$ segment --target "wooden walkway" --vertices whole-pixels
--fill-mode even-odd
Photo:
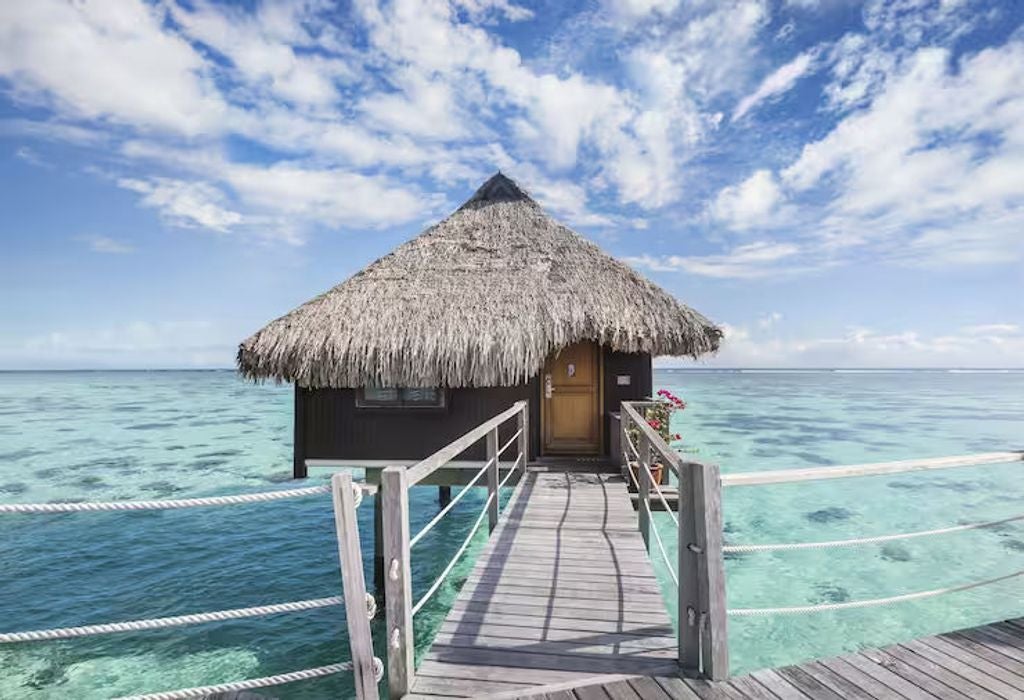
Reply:
[[[411,694],[413,698],[474,697],[568,700],[843,700],[1024,700],[1024,618],[789,667],[765,670],[719,682],[677,678],[675,635],[637,525],[636,515],[621,477],[613,474],[560,473],[533,469],[524,477],[416,674]]]
[[[538,700],[978,700],[1018,700],[1024,698],[1024,618],[962,631],[934,636],[875,650],[868,650],[841,657],[757,672],[716,683],[673,677],[637,677],[595,682],[573,688],[550,687],[516,695],[503,694],[490,697]]]
[[[658,675],[675,672],[677,649],[676,638],[621,475],[529,471],[514,492],[502,517],[419,668],[411,691],[414,696],[477,697],[553,684],[580,684],[601,674]]]

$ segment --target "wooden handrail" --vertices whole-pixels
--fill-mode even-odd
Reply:
[[[491,532],[498,525],[500,488],[521,465],[524,471],[529,458],[529,409],[527,401],[518,401],[508,409],[483,423],[411,467],[388,466],[381,473],[381,512],[383,536],[387,630],[388,697],[394,700],[404,697],[410,692],[415,678],[413,617],[438,588],[467,547],[486,514]],[[488,459],[483,468],[487,476],[488,499],[478,521],[449,565],[414,607],[412,601],[411,566],[411,539],[409,529],[409,489],[446,465],[454,458],[481,439],[485,439]],[[500,452],[517,443],[517,457],[505,480],[499,481]],[[517,433],[499,449],[499,430],[504,422],[516,418]],[[432,527],[436,520],[426,527]]]
[[[1012,451],[1010,452],[994,452],[971,455],[908,460],[840,466],[829,466],[771,471],[727,474],[722,476],[722,486],[743,486],[788,483],[806,481],[879,475],[1016,462],[1024,460],[1024,451]]]
[[[679,478],[677,505],[678,536],[677,571],[678,649],[678,664],[687,671],[717,680],[728,677],[728,642],[722,533],[721,484],[718,467],[684,458],[669,446],[637,410],[654,402],[622,402],[621,414],[622,448],[625,457],[623,468],[629,471],[632,458],[627,443],[631,426],[636,426],[640,436],[636,448],[639,461],[649,465],[652,449]],[[649,531],[656,526],[651,522],[649,470],[641,467],[637,471],[640,529],[649,550]]]
[[[413,486],[431,474],[443,465],[460,454],[500,425],[514,416],[528,403],[524,400],[514,403],[510,408],[478,426],[423,460],[408,468],[407,472],[409,486]]]
[[[682,456],[668,445],[657,431],[652,428],[634,406],[653,405],[653,402],[622,402],[622,411],[650,443],[651,447],[669,462],[669,468],[678,475],[679,466],[683,461]],[[628,431],[624,429],[624,433],[628,436]],[[624,421],[623,426],[629,425]]]
[[[356,510],[357,506],[354,498],[351,473],[346,471],[334,474],[331,481],[333,506],[340,566],[356,696],[360,700],[379,700],[378,688],[374,665],[374,651],[369,618],[366,613],[367,598]]]

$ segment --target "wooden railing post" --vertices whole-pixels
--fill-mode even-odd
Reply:
[[[627,485],[629,477],[626,471],[629,467],[630,456],[628,431],[631,418],[625,408],[620,406],[620,452],[619,457],[623,475],[627,480]]]
[[[387,627],[387,658],[389,697],[395,699],[408,694],[415,676],[410,553],[408,474],[406,468],[398,466],[384,468],[381,477],[383,541],[385,574],[385,596]]]
[[[336,473],[332,477],[332,497],[349,640],[353,669],[356,697],[360,700],[378,700],[378,690],[374,667],[374,652],[367,606],[366,590],[355,502],[351,474],[345,471]]]
[[[679,534],[678,538],[679,584],[679,661],[684,670],[715,680],[727,679],[729,663],[722,531],[721,481],[718,466],[679,461]]]
[[[639,527],[646,549],[650,552],[650,533],[651,521],[650,498],[650,483],[645,465],[650,463],[651,448],[649,438],[641,432],[639,438],[638,451],[639,455],[637,468],[638,496],[638,515]]]
[[[488,511],[488,517],[489,533],[494,530],[498,522],[498,516],[499,496],[498,491],[499,459],[498,450],[499,436],[498,427],[496,427],[487,433],[486,442],[487,459],[490,463],[487,472],[487,483],[489,500]]]
[[[524,474],[529,460],[529,433],[530,429],[529,416],[529,403],[523,400],[521,410],[517,416],[517,428],[520,432],[518,448],[519,448],[519,453],[522,457],[522,467]]]

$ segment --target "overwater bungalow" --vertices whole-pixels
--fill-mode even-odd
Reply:
[[[516,183],[500,173],[490,178],[454,213],[348,279],[265,326],[240,344],[237,362],[246,377],[294,383],[294,476],[307,475],[307,460],[374,461],[422,459],[515,402],[528,400],[530,457],[611,455],[612,433],[608,418],[622,402],[652,395],[652,355],[698,356],[717,350],[722,332],[711,321],[550,216]],[[467,449],[464,459],[484,458],[482,444]]]

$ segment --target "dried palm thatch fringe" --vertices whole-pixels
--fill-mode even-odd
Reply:
[[[524,383],[539,372],[550,354],[577,341],[592,340],[618,351],[695,357],[717,350],[722,333],[714,324],[581,236],[545,215],[540,206],[512,181],[500,173],[492,177],[455,213],[337,286],[267,325],[240,345],[237,361],[240,371],[249,378],[292,381],[306,388],[381,386],[509,386]]]

